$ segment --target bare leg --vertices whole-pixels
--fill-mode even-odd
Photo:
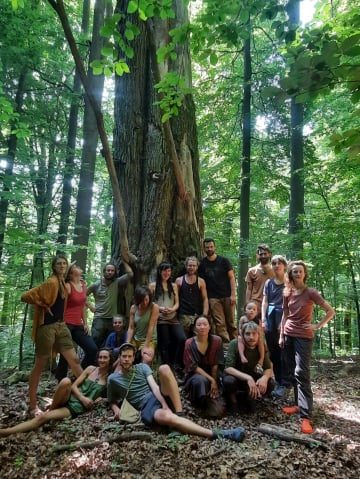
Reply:
[[[161,365],[159,368],[159,376],[160,388],[163,395],[169,396],[172,402],[176,412],[182,412],[182,405],[178,387],[177,382],[169,366],[167,365]]]
[[[211,430],[198,425],[190,420],[183,417],[178,416],[169,410],[162,409],[158,409],[155,413],[154,419],[157,423],[161,425],[165,425],[177,430],[185,434],[195,435],[205,437],[211,439],[214,437],[214,433]]]
[[[63,355],[67,362],[73,373],[76,377],[79,377],[83,370],[80,364],[80,361],[75,351],[75,349],[68,349],[66,350],[62,350],[61,353]]]
[[[35,363],[29,378],[29,408],[35,416],[36,415],[41,412],[37,404],[37,391],[40,379],[41,374],[48,359],[48,356],[35,356]]]
[[[50,411],[48,411],[43,414],[25,422],[19,424],[10,428],[0,429],[0,437],[4,437],[13,434],[26,432],[34,430],[38,428],[44,424],[52,420],[60,420],[71,416],[70,410],[65,407],[64,407]]]
[[[60,381],[60,382],[57,387],[54,394],[51,405],[50,404],[49,410],[55,410],[65,405],[69,399],[71,392],[71,386],[72,384],[70,379],[69,378],[65,378]]]

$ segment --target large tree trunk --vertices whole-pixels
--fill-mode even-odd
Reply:
[[[83,145],[77,203],[73,243],[79,247],[72,256],[72,260],[76,260],[79,265],[85,272],[87,256],[87,248],[89,239],[92,199],[92,190],[94,181],[96,158],[96,153],[98,141],[98,131],[96,117],[89,98],[85,95],[85,106],[83,126]],[[104,23],[105,5],[105,0],[96,0],[94,11],[94,17],[92,39],[89,62],[90,63],[101,56],[101,50],[103,43],[100,33],[100,29]],[[89,65],[88,74],[88,85],[98,104],[101,105],[104,81],[104,75],[94,75]]]
[[[0,263],[1,263],[3,251],[6,225],[6,221],[9,204],[9,200],[8,195],[11,190],[11,185],[14,163],[18,140],[16,134],[11,134],[8,141],[8,154],[6,160],[6,165],[2,191],[0,197]],[[26,71],[25,69],[20,73],[15,101],[15,112],[20,113],[22,107],[25,89]]]
[[[242,169],[240,199],[240,246],[239,263],[238,286],[238,316],[244,308],[246,287],[245,278],[248,267],[249,251],[248,253],[249,243],[250,205],[250,171],[251,149],[251,77],[252,73],[251,56],[251,29],[250,20],[247,25],[247,29],[249,36],[244,42],[244,51],[243,55],[244,61],[244,76],[243,95],[242,118]]]
[[[185,199],[179,196],[179,182],[175,179],[174,166],[168,142],[165,138],[159,107],[153,104],[156,100],[154,88],[154,66],[151,61],[151,47],[148,29],[132,15],[131,21],[138,24],[142,34],[134,41],[135,57],[130,63],[131,74],[116,78],[115,104],[114,160],[124,201],[130,249],[138,258],[139,274],[138,280],[145,280],[153,267],[166,259],[177,265],[189,254],[200,254],[203,231],[203,222],[200,196],[199,165],[194,103],[191,96],[187,94],[179,115],[171,121],[171,132],[174,140],[182,178],[187,194]],[[191,86],[190,59],[187,44],[178,49],[178,59],[174,62],[160,66],[161,73],[171,68],[186,77],[187,83]],[[169,26],[166,22],[156,20],[154,32],[156,45],[167,42]],[[187,21],[187,11],[182,1],[178,0],[175,5],[176,17],[170,28]],[[120,256],[120,241],[117,222],[114,221],[112,253],[115,258]],[[117,11],[126,12],[128,0],[120,0],[117,5]]]
[[[73,95],[70,108],[69,119],[65,165],[63,180],[63,190],[61,202],[58,241],[59,244],[66,244],[67,242],[69,223],[69,219],[71,208],[71,197],[73,189],[72,183],[74,172],[74,165],[77,131],[79,106],[81,90],[81,83],[80,74],[76,68],[73,83]],[[81,31],[83,35],[87,34],[89,27],[90,0],[84,0],[83,5],[82,22]]]
[[[302,218],[304,214],[304,167],[303,144],[303,133],[304,107],[302,103],[296,103],[296,98],[291,98],[291,151],[290,174],[290,194],[289,217],[289,233],[291,236],[291,249],[290,258],[301,258],[303,250],[303,240],[302,236],[303,228],[303,223]],[[289,16],[290,27],[299,25],[300,17],[300,0],[290,0],[287,7]]]

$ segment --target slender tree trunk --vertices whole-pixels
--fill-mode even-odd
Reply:
[[[291,150],[290,173],[290,194],[289,217],[289,233],[291,236],[291,258],[301,258],[303,253],[303,241],[302,234],[303,230],[304,200],[304,167],[303,144],[303,133],[304,107],[302,103],[296,103],[296,98],[291,98]],[[288,10],[290,27],[299,25],[300,19],[300,0],[290,0],[288,4]]]
[[[83,144],[80,175],[78,192],[73,244],[79,247],[72,256],[83,270],[86,270],[87,250],[89,239],[92,201],[96,159],[97,154],[98,134],[96,118],[92,107],[88,97],[86,95],[85,100],[85,105],[83,127]],[[89,87],[98,104],[101,105],[104,82],[104,75],[94,75],[90,66],[91,62],[97,58],[100,58],[103,42],[100,33],[100,29],[104,22],[105,6],[105,0],[95,0],[94,17],[92,38],[87,78]]]
[[[244,62],[244,78],[243,95],[242,118],[243,125],[242,132],[242,160],[241,169],[242,173],[241,178],[240,205],[240,244],[239,263],[238,286],[238,315],[243,311],[245,300],[245,294],[246,290],[245,277],[248,269],[249,253],[248,249],[249,245],[250,201],[250,189],[251,133],[251,78],[252,74],[251,53],[251,26],[249,21],[247,24],[247,29],[249,36],[244,42],[244,50],[243,54]]]
[[[356,317],[358,332],[358,346],[360,349],[360,299],[357,284],[357,278],[356,271],[351,252],[348,243],[344,234],[340,233],[340,235],[342,238],[344,248],[346,255],[350,275],[351,279],[351,286],[352,292],[351,296],[354,302],[356,313]],[[328,210],[332,213],[332,210],[326,194],[323,190],[320,184],[318,186],[322,197]]]
[[[47,0],[57,14],[61,23],[78,71],[88,100],[93,110],[96,119],[97,127],[102,144],[103,152],[111,183],[113,195],[117,223],[119,228],[118,234],[121,239],[120,244],[121,255],[124,260],[132,264],[136,261],[136,257],[129,251],[129,246],[123,199],[120,191],[119,184],[107,134],[105,128],[101,107],[89,85],[85,69],[71,29],[63,1],[61,0]]]
[[[2,309],[0,319],[0,325],[5,326],[9,324],[9,312],[10,314],[9,302],[10,296],[8,286],[6,286],[6,288],[4,292],[2,304]]]
[[[7,215],[9,204],[8,194],[11,190],[11,185],[14,163],[18,140],[16,134],[11,134],[8,141],[8,152],[6,160],[6,165],[3,183],[3,188],[0,197],[0,265],[1,263],[4,245],[4,241]],[[23,103],[26,78],[26,68],[20,73],[15,101],[15,112],[20,113]]]
[[[66,244],[67,240],[69,224],[69,220],[71,209],[71,199],[73,188],[72,183],[74,172],[74,164],[77,132],[79,105],[81,90],[81,80],[77,68],[75,71],[73,86],[73,94],[70,108],[65,165],[63,180],[63,191],[60,210],[60,216],[58,240],[56,241],[60,244]],[[84,36],[88,33],[89,26],[90,0],[84,0],[83,3],[82,24],[81,31]]]
[[[153,87],[160,70],[161,74],[170,69],[185,77],[187,84],[191,85],[190,57],[187,43],[178,48],[178,57],[176,61],[163,64],[158,67],[153,60],[153,42],[158,46],[167,42],[169,29],[187,20],[187,11],[182,2],[178,1],[173,4],[176,11],[176,19],[171,24],[158,20],[154,22],[154,27],[151,32],[143,22],[138,21],[134,15],[126,18],[119,25],[121,32],[127,20],[137,23],[141,33],[134,42],[135,57],[129,62],[131,74],[116,78],[115,107],[114,156],[121,190],[123,191],[124,205],[130,248],[138,257],[139,281],[145,280],[153,268],[163,260],[170,260],[175,266],[179,264],[190,254],[200,254],[203,225],[199,177],[199,164],[194,104],[191,96],[187,95],[178,117],[172,119],[168,125],[162,125],[160,107],[153,105],[157,98]],[[121,239],[118,234],[118,224],[114,221],[112,255],[117,258],[120,252]],[[122,0],[117,3],[117,11],[126,13],[128,1]],[[149,35],[154,35],[154,40],[150,41]],[[169,139],[170,132],[173,140],[173,145]]]

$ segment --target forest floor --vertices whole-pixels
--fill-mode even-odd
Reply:
[[[262,402],[254,414],[230,416],[220,420],[199,419],[186,401],[185,409],[189,417],[208,427],[234,427],[241,424],[247,431],[246,440],[240,444],[222,440],[211,441],[200,438],[149,431],[142,426],[123,426],[113,421],[111,413],[102,406],[74,420],[69,420],[45,425],[40,430],[0,439],[0,479],[19,478],[88,478],[163,478],[231,478],[236,477],[249,479],[266,478],[315,478],[358,479],[360,468],[360,358],[349,358],[345,360],[323,360],[315,362],[312,371],[315,404],[314,421],[316,428],[312,438],[322,441],[322,446],[305,445],[294,442],[285,442],[274,437],[260,433],[257,428],[262,423],[280,426],[297,433],[299,428],[298,418],[282,415],[280,403],[269,400]],[[0,371],[1,390],[0,397],[0,423],[3,428],[24,419],[26,410],[27,384],[23,381],[10,386],[6,381],[9,371]],[[46,374],[41,383],[41,396],[50,396],[56,382]],[[80,441],[83,445],[74,449],[62,451],[57,447]],[[130,436],[126,442],[119,442],[118,437],[127,432]]]

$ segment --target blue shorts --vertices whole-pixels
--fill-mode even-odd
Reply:
[[[161,404],[155,396],[155,395],[151,393],[148,399],[141,409],[141,419],[143,423],[147,426],[151,427],[155,422],[154,419],[155,413],[157,410],[163,408]]]

